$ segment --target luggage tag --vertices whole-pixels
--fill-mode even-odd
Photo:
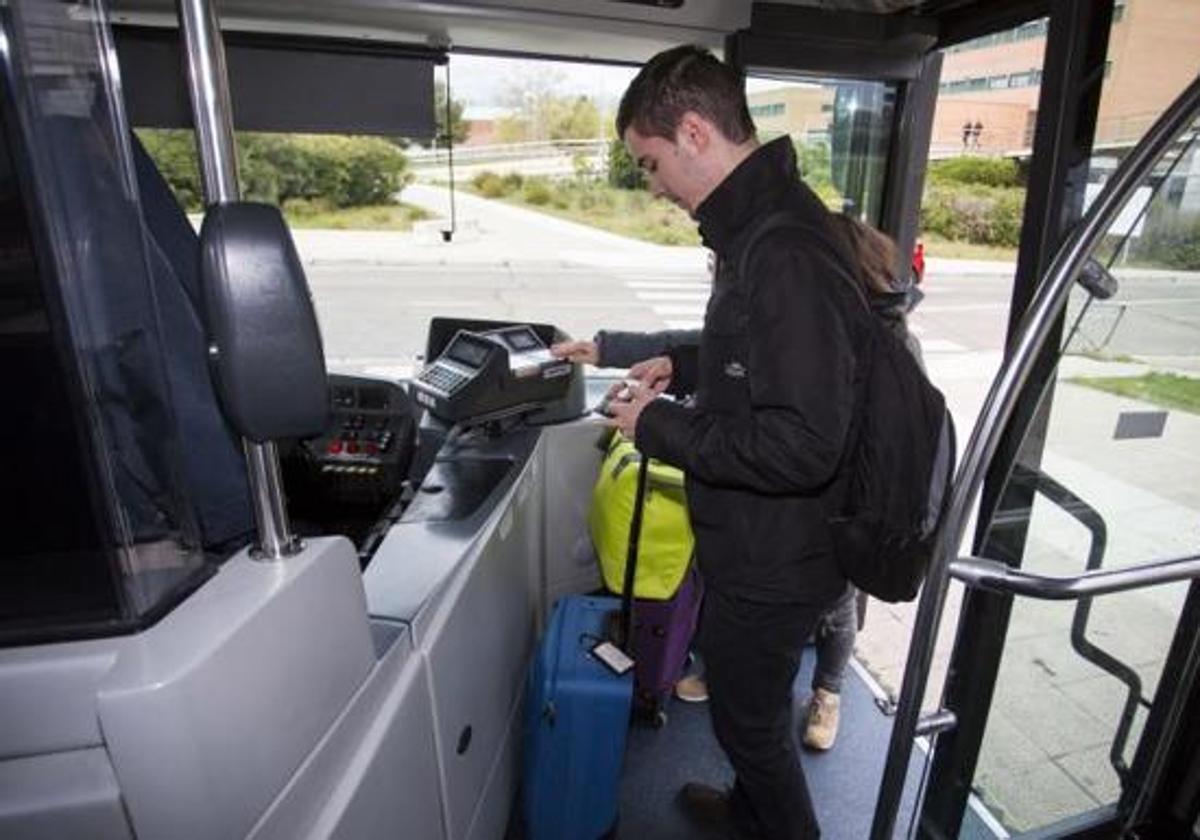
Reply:
[[[626,653],[610,641],[602,640],[591,648],[591,654],[617,676],[623,676],[633,668],[635,663]]]

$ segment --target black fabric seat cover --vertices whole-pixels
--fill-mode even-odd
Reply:
[[[234,548],[250,537],[253,524],[246,467],[240,443],[221,413],[207,363],[207,341],[200,308],[199,267],[199,238],[143,145],[133,135],[132,145],[143,215],[149,235],[149,261],[160,321],[166,367],[183,455],[184,475],[206,549],[219,550]]]

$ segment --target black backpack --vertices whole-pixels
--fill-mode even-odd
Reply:
[[[845,576],[859,589],[885,601],[905,601],[915,598],[932,556],[936,528],[947,502],[956,458],[954,427],[942,393],[931,384],[914,356],[882,317],[872,310],[855,274],[844,267],[845,257],[829,242],[826,234],[793,213],[781,212],[767,217],[748,234],[739,257],[738,277],[745,277],[751,250],[766,233],[783,227],[806,231],[809,240],[825,249],[871,313],[863,345],[854,349],[865,369],[860,379],[855,411],[832,497],[840,500],[829,519],[837,560]]]

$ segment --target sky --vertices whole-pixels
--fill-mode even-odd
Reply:
[[[638,70],[632,66],[618,66],[451,54],[451,94],[454,99],[464,101],[468,107],[489,107],[511,105],[509,98],[514,90],[547,88],[556,93],[588,96],[602,109],[615,109],[620,97]],[[750,79],[748,89],[752,92],[782,85],[780,81]],[[436,78],[443,78],[444,70],[438,68]]]

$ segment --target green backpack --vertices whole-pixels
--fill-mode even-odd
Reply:
[[[676,593],[690,565],[694,547],[694,539],[688,516],[682,471],[652,459],[648,467],[646,495],[638,547],[634,597],[666,601]],[[619,434],[612,434],[595,484],[588,521],[606,589],[623,595],[631,523],[636,502],[637,468],[642,457],[631,441]]]

